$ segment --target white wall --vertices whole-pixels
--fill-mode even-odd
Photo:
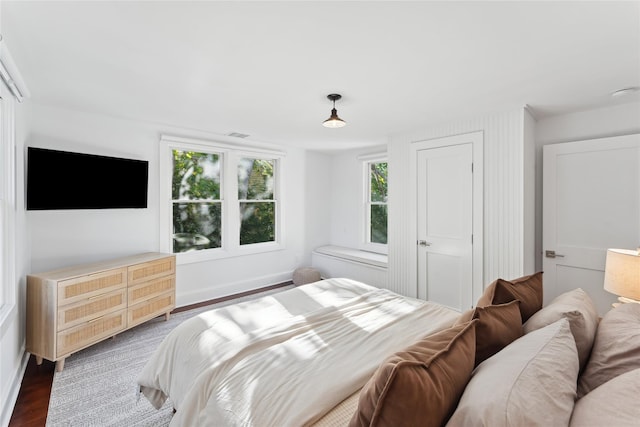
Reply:
[[[307,266],[311,264],[310,254],[317,247],[331,243],[332,199],[332,156],[308,150],[305,161],[305,198],[297,203],[303,204],[305,209],[305,219],[306,229],[304,257],[301,263]]]
[[[485,286],[498,277],[506,279],[515,278],[533,272],[533,241],[526,236],[533,236],[533,210],[527,211],[524,207],[531,206],[534,195],[531,183],[532,172],[527,173],[524,165],[533,162],[532,150],[527,148],[524,144],[533,145],[530,134],[525,134],[525,122],[530,120],[526,109],[521,109],[448,123],[408,134],[394,136],[389,146],[390,199],[389,210],[389,263],[388,280],[390,289],[405,295],[416,296],[416,196],[408,191],[416,177],[410,176],[411,149],[412,142],[478,131],[482,131],[484,138],[484,207],[483,277]]]
[[[30,133],[25,145],[149,160],[149,192],[147,209],[55,211],[28,211],[26,215],[31,252],[31,271],[36,272],[148,251],[157,251],[159,247],[159,229],[158,208],[159,194],[158,175],[159,137],[161,133],[226,142],[246,143],[228,137],[211,135],[149,123],[144,123],[32,104]],[[325,156],[294,148],[276,147],[286,152],[283,186],[284,201],[282,206],[285,223],[283,250],[178,266],[176,290],[178,306],[215,298],[289,280],[296,266],[310,264],[310,248],[326,242],[321,237],[327,235],[328,210],[317,206],[328,206],[327,192],[321,180],[325,177],[321,172],[329,164]],[[305,209],[310,191],[316,193],[311,212]],[[308,234],[307,220],[314,221]]]
[[[535,130],[536,150],[536,172],[535,213],[536,269],[542,269],[542,212],[542,149],[543,145],[583,140],[640,133],[640,102],[631,102],[616,106],[542,118],[537,121]]]
[[[331,244],[344,247],[358,248],[360,244],[359,220],[360,210],[360,203],[359,199],[361,178],[361,166],[357,159],[358,152],[351,151],[334,155],[332,159],[331,176],[332,185],[331,204]]]
[[[331,178],[332,182],[331,213],[331,244],[339,246],[354,248],[360,248],[364,238],[364,209],[362,196],[363,174],[363,161],[357,158],[362,155],[386,153],[387,146],[377,146],[364,149],[346,151],[332,155]],[[390,181],[393,176],[389,176]]]

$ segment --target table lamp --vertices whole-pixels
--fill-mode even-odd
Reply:
[[[604,289],[609,292],[619,296],[618,300],[623,303],[640,303],[640,247],[638,250],[612,249],[607,249],[604,280]]]

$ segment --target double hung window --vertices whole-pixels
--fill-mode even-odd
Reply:
[[[161,221],[163,247],[179,255],[178,262],[189,262],[280,249],[279,225],[280,211],[279,182],[282,154],[278,152],[262,151],[247,151],[225,144],[205,144],[181,138],[163,137],[163,156],[170,155],[160,162],[161,176],[170,176],[170,188],[161,188],[161,195],[170,194],[167,212]]]
[[[384,159],[373,159],[364,161],[365,178],[364,183],[365,208],[364,217],[365,217],[364,248],[378,252],[386,252],[387,244],[387,199],[388,177],[388,162]]]

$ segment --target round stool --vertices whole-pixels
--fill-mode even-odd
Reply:
[[[293,273],[293,281],[294,285],[301,285],[314,282],[321,280],[321,277],[319,271],[313,268],[309,267],[301,267],[296,269]]]

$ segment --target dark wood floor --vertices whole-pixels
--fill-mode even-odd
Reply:
[[[36,365],[35,356],[30,356],[14,410],[10,421],[9,426],[18,426],[39,427],[45,425],[47,416],[49,400],[55,367],[55,363],[45,360],[41,366]]]
[[[13,413],[9,425],[11,427],[38,427],[45,426],[47,415],[52,383],[55,369],[55,363],[45,360],[42,365],[38,366],[35,361],[35,356],[30,356]],[[172,313],[179,312],[233,299],[252,294],[282,287],[292,284],[292,282],[285,282],[260,289],[204,302],[183,307],[177,308]]]

